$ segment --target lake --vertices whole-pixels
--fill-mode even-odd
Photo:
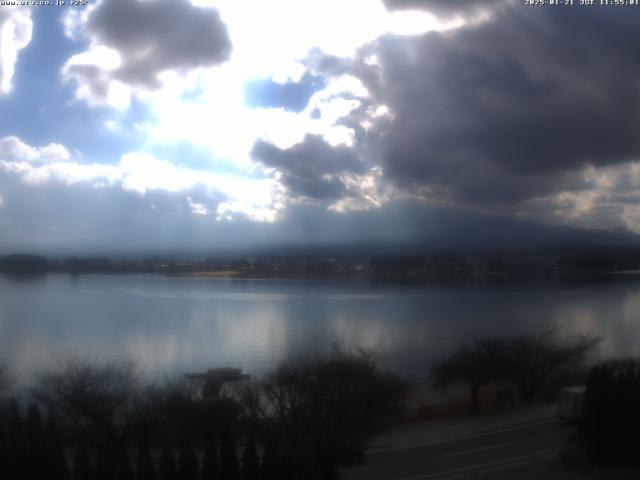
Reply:
[[[472,285],[418,286],[374,285],[354,282],[177,278],[149,275],[91,275],[75,276],[59,274],[27,279],[0,277],[0,352],[23,383],[28,383],[33,373],[50,365],[53,360],[69,353],[88,354],[100,357],[128,357],[136,360],[152,376],[174,375],[220,366],[238,366],[257,376],[271,369],[284,359],[329,352],[334,348],[348,349],[361,347],[376,349],[385,365],[417,381],[426,380],[430,364],[463,342],[491,336],[510,336],[559,327],[564,335],[591,332],[604,336],[601,355],[640,355],[640,277],[630,275],[616,282],[545,285],[538,284],[507,286]]]

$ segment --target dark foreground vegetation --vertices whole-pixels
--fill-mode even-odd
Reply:
[[[640,362],[635,360],[605,362],[590,369],[587,380],[587,388],[582,420],[580,426],[581,435],[584,442],[588,459],[597,464],[612,465],[640,466]]]
[[[262,381],[243,386],[225,395],[192,388],[184,382],[147,383],[132,363],[120,361],[102,362],[71,358],[42,373],[24,402],[10,401],[3,412],[3,430],[0,436],[0,467],[6,479],[72,479],[121,480],[226,479],[230,480],[277,479],[339,479],[335,464],[355,461],[362,457],[364,443],[382,422],[400,408],[407,387],[394,376],[381,370],[370,355],[358,354],[341,354],[297,364],[284,364]],[[11,383],[5,368],[2,376],[7,394]]]
[[[195,385],[187,381],[148,382],[131,361],[99,361],[71,356],[40,373],[31,387],[17,399],[12,397],[13,383],[8,367],[0,365],[0,395],[3,399],[0,421],[0,470],[2,479],[105,480],[236,480],[339,479],[337,466],[361,461],[366,447],[372,435],[391,422],[407,418],[403,413],[412,387],[381,368],[373,354],[358,352],[283,364],[263,379],[238,381],[233,389],[221,390],[219,385]],[[491,382],[501,384],[503,398],[513,406],[535,401],[543,385],[559,371],[580,369],[599,341],[589,336],[562,338],[555,331],[509,339],[488,339],[460,347],[434,366],[432,380],[441,389],[457,383],[469,388],[472,414],[481,411],[477,390]],[[636,362],[602,364],[589,370],[586,408],[579,428],[592,460],[601,463],[637,462],[640,437],[640,365]]]

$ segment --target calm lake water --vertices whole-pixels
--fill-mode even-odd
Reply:
[[[559,326],[565,335],[591,331],[603,336],[602,355],[640,355],[640,277],[629,276],[623,281],[601,284],[498,286],[436,286],[422,287],[374,286],[366,284],[310,281],[204,279],[138,275],[124,276],[91,275],[85,276],[51,275],[25,281],[0,276],[0,356],[8,360],[14,372],[27,384],[31,375],[67,353],[134,358],[152,375],[177,374],[220,366],[239,366],[256,375],[270,370],[282,359],[330,351],[335,346],[346,349],[358,347],[375,348],[388,366],[417,380],[426,379],[430,363],[463,342],[490,336],[511,336]]]

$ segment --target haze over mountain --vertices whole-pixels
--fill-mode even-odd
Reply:
[[[637,246],[640,229],[640,90],[640,30],[636,29],[640,7],[530,7],[519,1],[405,0],[248,1],[222,0],[97,0],[85,8],[0,7],[0,179],[0,252],[29,251],[45,253],[155,251],[212,251],[310,246],[399,245],[451,250]]]

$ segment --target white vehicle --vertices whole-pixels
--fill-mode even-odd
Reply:
[[[575,422],[579,420],[581,416],[586,392],[586,386],[575,386],[563,389],[560,394],[557,413],[559,418],[571,422]]]

